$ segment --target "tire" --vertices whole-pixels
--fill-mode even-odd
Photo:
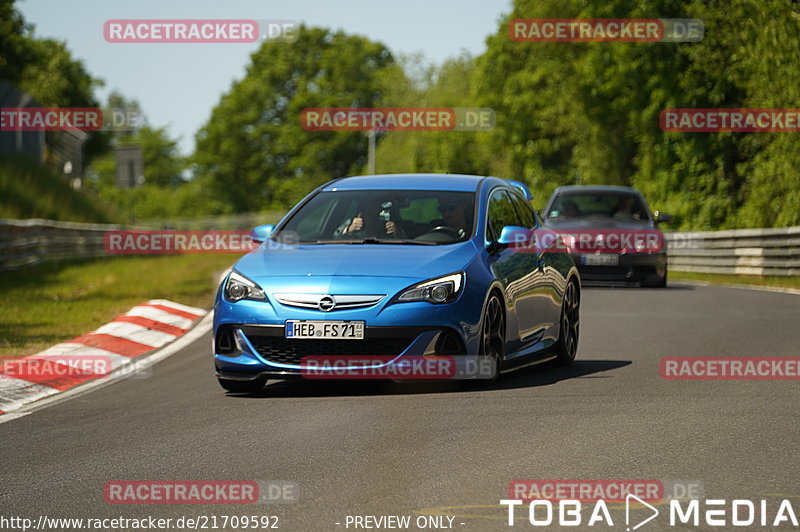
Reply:
[[[257,379],[250,381],[241,381],[218,378],[218,382],[222,388],[229,392],[238,393],[258,393],[263,389],[266,383],[266,379]]]
[[[649,280],[642,284],[644,287],[655,288],[667,288],[667,274],[665,271],[664,275],[654,280]]]
[[[479,354],[479,358],[490,358],[493,369],[493,374],[480,380],[483,384],[492,384],[498,379],[501,363],[505,349],[505,316],[503,311],[501,299],[493,292],[487,302],[483,313],[483,317],[481,325],[481,333]]]
[[[571,280],[568,284],[564,294],[560,320],[560,330],[555,352],[556,356],[556,363],[561,366],[570,366],[574,361],[577,353],[579,337],[579,331],[580,297],[576,282]]]

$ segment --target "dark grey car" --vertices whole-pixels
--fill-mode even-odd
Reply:
[[[546,227],[563,234],[570,234],[574,240],[584,237],[588,240],[605,238],[621,244],[601,250],[584,246],[571,247],[571,253],[580,272],[583,284],[620,284],[656,287],[665,287],[667,280],[667,251],[663,233],[657,228],[657,224],[671,220],[669,215],[652,212],[642,194],[634,188],[615,186],[566,186],[555,189],[542,214]],[[650,240],[659,241],[659,245],[649,246]]]

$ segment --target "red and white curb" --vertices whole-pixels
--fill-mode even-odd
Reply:
[[[185,334],[196,321],[207,314],[205,310],[176,303],[166,300],[151,300],[133,308],[95,331],[56,345],[35,355],[0,362],[0,416],[10,413],[27,404],[72,388],[84,382],[109,376],[113,372],[117,375],[119,369],[134,363],[135,359],[165,346]]]

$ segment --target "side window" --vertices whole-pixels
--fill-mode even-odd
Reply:
[[[511,194],[512,201],[519,217],[521,226],[527,228],[532,228],[536,226],[536,222],[534,212],[526,201],[526,200],[515,194]]]
[[[488,207],[487,235],[490,240],[496,240],[500,235],[501,230],[505,226],[520,226],[520,221],[509,194],[504,190],[495,190],[490,197]]]
[[[317,206],[306,215],[297,225],[297,231],[301,240],[305,240],[312,239],[319,236],[323,230],[323,224],[326,222],[330,212],[336,203],[336,198],[332,197]]]

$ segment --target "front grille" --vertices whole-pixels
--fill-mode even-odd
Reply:
[[[290,339],[272,336],[248,336],[249,340],[260,356],[271,362],[286,364],[299,365],[304,357],[342,357],[397,356],[409,346],[414,338],[366,338],[362,340],[338,340]]]
[[[631,268],[627,266],[595,266],[579,265],[578,269],[580,270],[581,276],[587,279],[598,280],[604,279],[613,280],[624,280],[631,277]]]
[[[385,295],[340,295],[317,294],[276,293],[274,296],[277,301],[286,306],[317,309],[326,311],[337,310],[347,310],[372,306],[384,299]],[[324,309],[320,307],[320,301],[327,298],[329,303]]]

